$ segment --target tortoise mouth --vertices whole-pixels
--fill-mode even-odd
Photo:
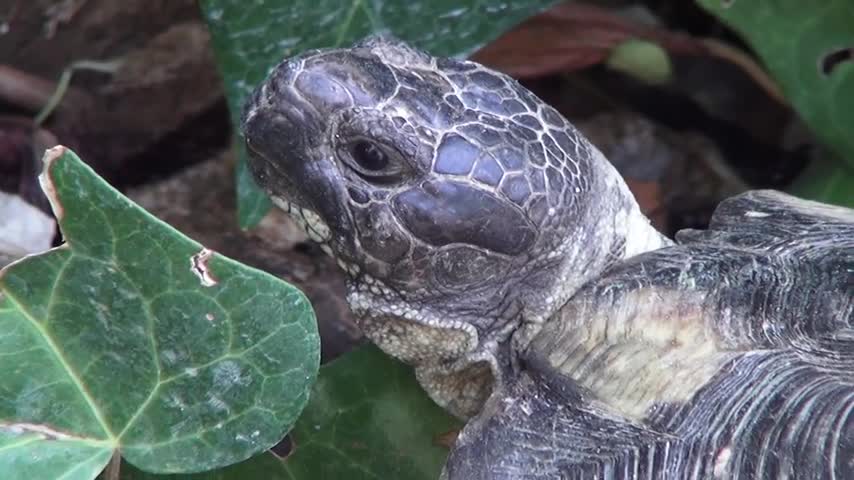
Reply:
[[[283,197],[277,196],[271,196],[273,203],[278,207],[287,213],[308,236],[311,240],[320,244],[328,244],[332,237],[331,229],[328,225],[315,211],[297,204]]]
[[[304,207],[281,196],[271,195],[271,199],[276,206],[287,214],[308,236],[310,240],[320,245],[321,250],[336,261],[337,265],[345,272],[352,276],[356,276],[362,271],[358,264],[348,261],[333,244],[332,230],[319,214],[310,208]]]
[[[250,153],[248,162],[255,178],[264,186],[268,196],[275,205],[286,213],[308,236],[311,240],[322,244],[328,242],[332,237],[330,227],[314,209],[305,206],[307,203],[296,186],[296,182],[287,168],[283,168],[278,162],[271,161],[266,155],[255,149],[247,142],[247,148]]]

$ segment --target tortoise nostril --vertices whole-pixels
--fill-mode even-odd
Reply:
[[[369,197],[363,190],[352,187],[348,187],[348,193],[351,199],[355,202],[363,205],[369,203]]]

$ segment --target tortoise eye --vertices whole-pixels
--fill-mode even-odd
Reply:
[[[385,170],[389,163],[389,158],[382,148],[371,142],[364,140],[360,140],[353,143],[351,150],[352,157],[360,167],[368,172],[379,172]]]

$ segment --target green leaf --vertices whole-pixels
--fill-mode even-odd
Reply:
[[[239,224],[241,228],[247,229],[259,223],[271,208],[272,203],[269,197],[258,187],[249,170],[246,160],[246,152],[244,143],[238,140],[235,144],[237,148],[237,155],[238,161],[235,169],[236,183],[236,190],[238,199],[237,204],[237,211]]]
[[[285,464],[294,477],[301,479],[328,478],[385,478],[436,479],[447,455],[447,448],[435,445],[435,437],[462,426],[459,422],[451,417],[429,399],[415,380],[411,368],[391,359],[374,346],[365,346],[323,367],[320,377],[312,392],[312,400],[292,432],[295,449]]]
[[[201,4],[212,34],[212,43],[222,74],[234,124],[238,125],[239,117],[246,97],[282,59],[313,48],[346,46],[372,33],[389,32],[435,55],[465,56],[531,15],[557,2],[552,0],[386,0],[379,2],[360,0],[319,2],[315,0],[274,0],[260,1],[232,0],[203,0]],[[238,214],[241,228],[250,228],[263,217],[270,205],[263,193],[246,175],[245,156],[241,152],[238,162]]]
[[[415,380],[411,368],[387,356],[371,344],[349,353],[322,367],[308,405],[292,431],[293,452],[282,462],[269,453],[214,473],[195,475],[155,476],[128,471],[122,480],[248,480],[258,478],[274,480],[353,479],[389,479],[436,480],[448,454],[447,448],[436,444],[436,437],[462,427],[462,423],[448,415],[429,399]]]
[[[632,76],[646,83],[656,85],[668,82],[672,74],[672,67],[670,59],[666,51],[657,44],[643,40],[630,39],[621,43],[613,49],[606,61],[608,67]]]
[[[819,158],[811,162],[793,183],[789,189],[794,194],[801,197],[819,200],[825,202],[854,208],[854,170],[844,163],[830,158]]]
[[[178,474],[160,475],[143,472],[129,465],[122,465],[120,480],[294,480],[285,468],[281,460],[271,453],[267,452],[243,462],[213,471],[193,474]]]
[[[13,427],[0,427],[0,469],[4,474],[4,478],[33,480],[40,479],[91,480],[102,470],[112,456],[112,450],[105,445],[99,445],[95,442],[87,442],[76,439],[45,441],[45,435],[38,433],[17,433]]]
[[[204,249],[123,197],[63,146],[46,152],[42,185],[50,199],[67,243],[43,254],[22,259],[0,272],[0,470],[4,479],[92,479],[118,449],[126,461],[142,469],[157,472],[187,472],[207,470],[241,461],[270,447],[288,432],[306,403],[319,366],[319,341],[313,312],[306,297],[295,288],[271,276]]]
[[[854,64],[850,49],[846,61],[845,50],[854,48],[854,3],[850,0],[818,0],[812,3],[799,0],[696,0],[701,5],[743,36],[760,57],[780,86],[787,98],[819,139],[834,150],[850,167],[854,167]]]

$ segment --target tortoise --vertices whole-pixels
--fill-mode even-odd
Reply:
[[[818,479],[854,477],[854,211],[767,190],[751,190],[725,200],[717,207],[706,230],[682,230],[671,240],[651,226],[615,168],[569,121],[513,79],[471,61],[435,57],[390,36],[371,36],[348,48],[312,49],[278,64],[248,99],[241,122],[252,174],[278,207],[285,209],[347,274],[348,302],[366,336],[388,354],[412,365],[418,382],[437,404],[466,421],[441,473],[447,479],[655,478]]]

